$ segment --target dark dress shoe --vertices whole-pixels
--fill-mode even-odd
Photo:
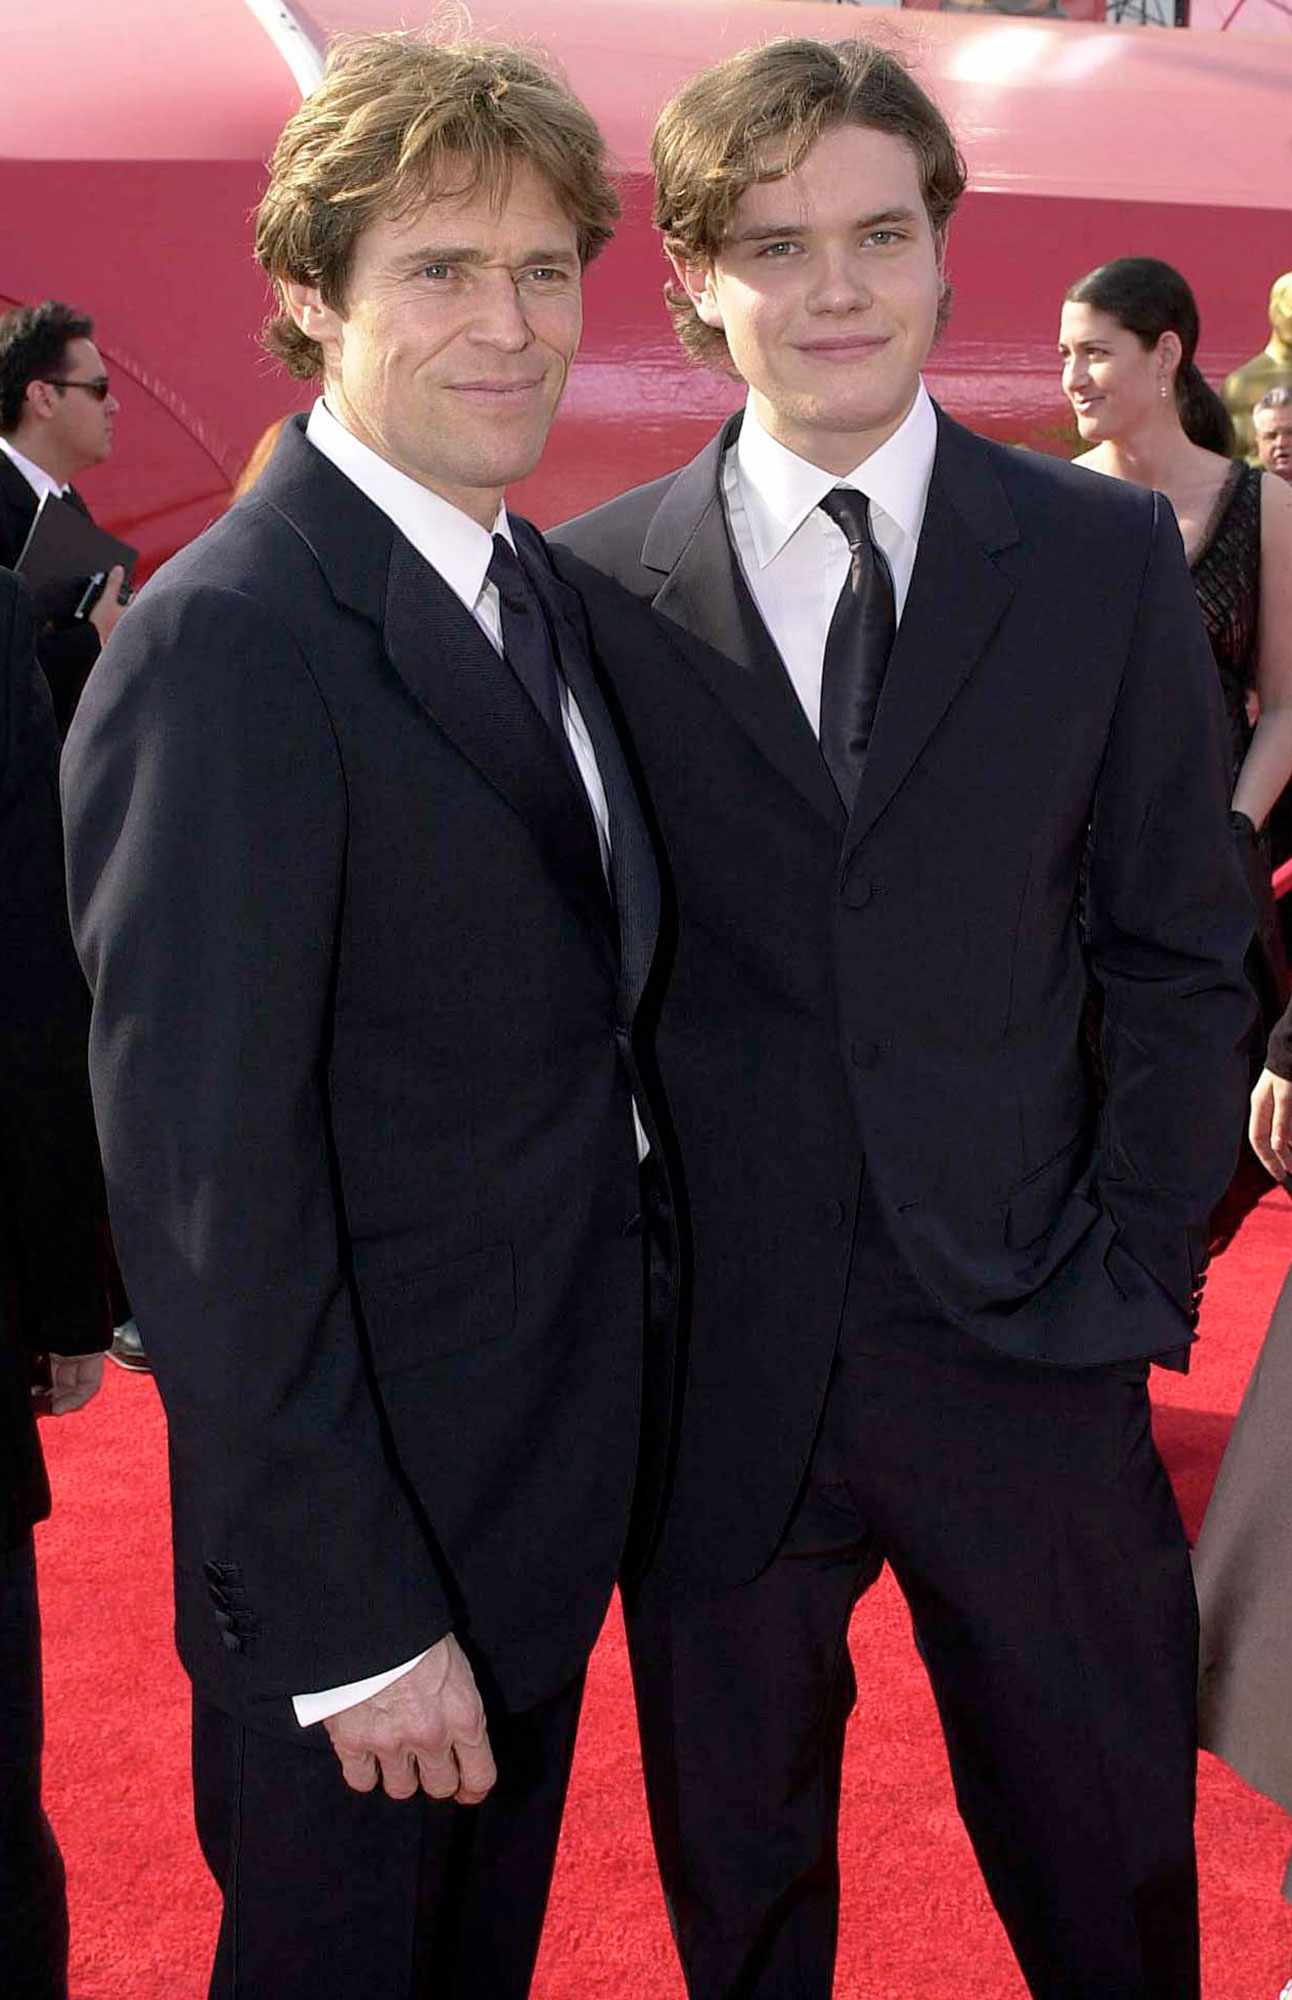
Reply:
[[[114,1336],[108,1352],[111,1359],[125,1369],[137,1372],[151,1372],[151,1366],[144,1348],[136,1320],[132,1317],[114,1330]]]

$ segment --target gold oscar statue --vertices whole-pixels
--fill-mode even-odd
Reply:
[[[1271,290],[1269,302],[1270,339],[1263,351],[1227,377],[1222,394],[1235,426],[1238,450],[1255,463],[1255,442],[1251,425],[1251,413],[1255,403],[1269,390],[1277,386],[1292,388],[1292,271],[1277,278]]]

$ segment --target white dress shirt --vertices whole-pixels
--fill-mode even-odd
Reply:
[[[468,609],[497,652],[502,655],[501,607],[497,588],[486,578],[496,532],[513,542],[505,508],[500,507],[492,533],[432,491],[402,473],[347,430],[319,398],[305,427],[308,440],[386,515]],[[593,813],[606,878],[610,881],[610,828],[608,804],[590,737],[574,697],[560,675],[562,710],[567,739]],[[292,1697],[298,1723],[306,1727],[352,1707],[396,1681],[426,1657],[424,1652],[398,1666],[351,1684]],[[645,1156],[647,1144],[635,1104],[633,1110],[639,1159]]]
[[[31,487],[39,502],[47,493],[62,498],[68,491],[68,485],[55,479],[41,467],[24,455],[4,437],[0,437],[0,451],[4,452]]]
[[[872,532],[892,571],[896,616],[900,623],[913,572],[936,450],[936,414],[922,382],[909,412],[895,434],[851,472],[841,478],[810,463],[774,440],[761,424],[750,398],[736,443],[727,451],[721,476],[731,535],[749,587],[814,732],[819,735],[822,672],[826,640],[838,596],[848,575],[850,556],[844,532],[820,509],[820,501],[837,486],[852,487],[870,498]]]

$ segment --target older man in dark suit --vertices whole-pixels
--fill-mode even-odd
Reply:
[[[32,307],[16,307],[0,318],[0,565],[12,568],[18,560],[44,494],[65,498],[88,516],[89,510],[71,482],[80,473],[105,460],[112,450],[114,419],[119,408],[101,355],[94,342],[92,319],[54,300]],[[86,679],[122,611],[118,598],[123,572],[114,568],[90,614],[81,620],[45,625],[37,632],[37,652],[51,689],[60,735],[65,735]]]
[[[390,35],[346,44],[281,138],[258,223],[258,252],[280,296],[273,347],[325,394],[286,434],[255,491],[149,584],[81,704],[64,763],[73,922],[94,993],[92,1072],[118,1249],[171,1425],[179,1644],[194,1685],[198,1831],[225,1900],[212,1992],[222,1996],[523,1995],[537,1948],[586,1665],[629,1534],[634,1493],[648,1534],[653,1479],[637,1472],[643,1413],[643,1240],[663,1207],[632,1035],[657,933],[658,879],[625,761],[594,677],[578,603],[552,574],[540,536],[502,506],[504,486],[536,463],[580,334],[581,267],[607,238],[616,207],[595,127],[564,86],[514,50]],[[667,1383],[667,1331],[649,1357]]]
[[[1252,922],[1227,818],[1216,683],[1170,510],[1158,498],[972,437],[933,407],[919,376],[945,306],[944,244],[964,171],[942,116],[897,61],[866,44],[780,41],[701,74],[665,110],[656,135],[657,217],[677,272],[674,312],[689,350],[748,382],[748,404],[692,465],[562,530],[556,561],[617,647],[608,662],[675,878],[677,932],[657,1041],[694,1224],[694,1310],[676,1477],[659,1562],[634,1604],[631,1634],[655,1839],[691,1993],[706,2000],[824,2000],[831,1988],[838,1896],[836,1825],[844,1726],[855,1692],[846,1636],[855,1601],[887,1561],[905,1592],[937,1699],[964,1821],[1032,1992],[1046,2000],[1188,2000],[1198,1981],[1193,1848],[1195,1613],[1185,1541],[1148,1429],[1147,1365],[1192,1340],[1208,1212],[1232,1170],[1241,1128],[1250,1004],[1241,965]],[[1082,1025],[1089,972],[1103,989],[1103,1104],[1093,1084]]]
[[[66,2000],[67,1915],[61,1859],[40,1798],[42,1719],[39,1628],[32,1527],[49,1512],[50,1495],[36,1430],[36,1407],[61,1415],[86,1404],[100,1385],[109,1326],[104,1260],[104,1207],[86,1064],[89,1005],[67,923],[57,791],[58,744],[48,692],[36,661],[31,605],[22,582],[0,570],[0,1963],[4,1992],[14,2000]]]

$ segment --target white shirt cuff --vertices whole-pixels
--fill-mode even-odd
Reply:
[[[292,1698],[297,1721],[304,1728],[340,1713],[386,1688],[414,1668],[427,1655],[429,1648],[400,1666],[353,1683],[318,1692],[299,1695]]]

